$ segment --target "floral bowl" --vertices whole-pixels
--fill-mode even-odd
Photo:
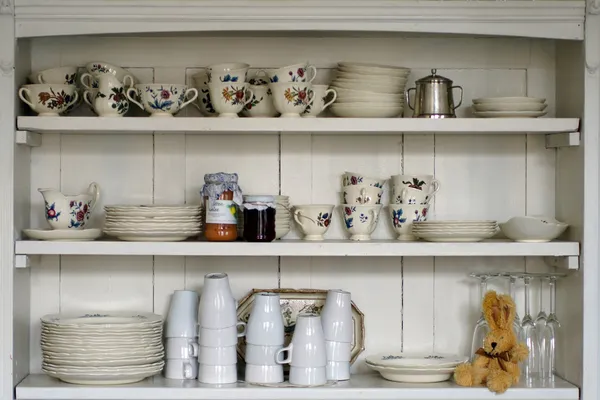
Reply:
[[[76,105],[79,96],[76,85],[54,84],[31,84],[29,85],[24,85],[19,89],[18,94],[21,100],[40,116],[56,116],[70,110],[75,103]]]
[[[152,115],[150,117],[171,117],[189,104],[195,101],[198,96],[198,91],[194,88],[189,88],[185,85],[179,84],[138,84],[133,88],[127,89],[127,99]],[[134,98],[139,97],[139,101]]]
[[[566,230],[568,224],[560,222],[551,217],[531,216],[524,216],[520,217],[513,217],[505,223],[499,225],[501,230],[508,238],[518,242],[547,242],[557,238]]]

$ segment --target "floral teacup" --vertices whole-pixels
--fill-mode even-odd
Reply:
[[[392,193],[391,204],[429,204],[439,189],[439,183],[438,185],[434,185],[435,189],[431,192],[423,190],[410,187],[406,187],[406,185],[392,187]]]
[[[243,112],[244,115],[250,117],[276,117],[278,113],[273,104],[272,91],[268,85],[249,85],[250,89],[253,93],[251,101],[245,105]]]
[[[348,204],[359,205],[368,205],[381,204],[383,189],[374,186],[364,185],[351,185],[343,187],[343,199],[344,203]]]
[[[302,115],[302,117],[316,117],[336,100],[337,94],[334,89],[328,89],[328,85],[312,85],[312,89],[314,93],[314,95],[310,103]],[[331,100],[327,101],[327,98],[331,95]]]
[[[428,204],[422,205],[418,204],[414,205],[391,204],[389,207],[389,213],[394,231],[398,234],[397,240],[409,241],[418,240],[412,233],[413,222],[418,221],[426,221],[430,205]]]
[[[49,69],[33,73],[28,77],[31,83],[36,84],[41,84],[45,83],[52,84],[61,84],[72,85],[76,84],[77,79],[78,67],[76,66],[64,66],[66,67],[61,67]]]
[[[203,115],[209,117],[214,117],[218,115],[212,104],[210,94],[208,87],[208,78],[206,72],[202,72],[192,76],[192,80],[194,84],[194,87],[198,90],[199,96],[198,94],[197,102],[193,103]]]
[[[212,104],[219,115],[219,117],[230,118],[238,118],[237,114],[241,112],[245,105],[252,101],[253,94],[252,90],[248,89],[249,84],[245,82],[241,83],[231,83],[233,82],[221,83],[214,82],[208,84]]]
[[[344,220],[344,225],[346,229],[351,235],[349,240],[362,241],[366,241],[371,240],[371,234],[376,228],[382,205],[364,205],[342,204],[342,212]]]
[[[299,117],[306,109],[312,97],[310,95],[311,83],[299,83],[283,82],[281,83],[270,83],[269,86],[271,89],[273,96],[273,103],[276,110],[280,113],[282,118]]]
[[[379,188],[383,188],[386,181],[385,179],[371,178],[358,173],[350,172],[346,171],[343,176],[343,186],[356,185],[364,185],[373,186]]]
[[[247,72],[250,66],[249,64],[243,63],[223,63],[221,64],[217,64],[206,67],[206,72],[208,83],[216,82],[217,83],[221,82],[222,83],[230,82],[235,83],[241,83],[246,82]]]
[[[324,240],[324,235],[327,231],[331,223],[332,213],[335,206],[328,204],[323,205],[298,205],[294,206],[293,218],[296,222],[305,236],[303,239],[317,241]]]
[[[98,115],[104,117],[122,117],[129,109],[129,103],[126,96],[124,85],[113,76],[109,74],[98,77],[99,87],[97,90],[85,90],[83,96],[84,100],[94,111]]]
[[[108,63],[95,61],[87,64],[86,67],[87,73],[92,75],[92,77],[97,77],[104,74],[109,74],[115,76],[120,82],[124,82],[127,75],[131,75],[128,71],[122,68]],[[82,76],[81,82],[86,89],[90,88],[92,84],[88,82],[84,82],[83,75]],[[133,84],[135,84],[135,80],[133,77]]]
[[[151,114],[151,117],[171,117],[189,104],[195,101],[198,96],[198,91],[194,88],[189,88],[185,85],[181,84],[138,84],[133,88],[129,88],[126,93],[128,99],[142,109]],[[139,102],[132,96],[136,93],[142,103]]]
[[[22,86],[18,92],[20,99],[24,102],[34,111],[40,116],[56,116],[69,110],[72,105],[76,104],[78,97],[77,89],[75,85],[56,84],[33,84]]]
[[[269,76],[271,83],[286,82],[312,82],[315,78],[318,70],[313,66],[306,63],[300,63],[276,69],[264,70],[259,71]],[[312,74],[309,74],[308,71],[312,71]]]

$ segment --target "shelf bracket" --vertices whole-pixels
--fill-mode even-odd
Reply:
[[[580,146],[580,132],[571,132],[569,133],[564,133],[546,134],[546,148],[548,149],[552,148],[567,147]]]
[[[580,267],[579,262],[579,256],[562,256],[558,257],[544,257],[544,261],[548,266],[562,269],[573,270],[579,270]]]
[[[28,146],[33,147],[37,147],[41,146],[42,142],[41,134],[33,132],[26,131],[22,131],[18,130],[20,131],[16,131],[16,143],[19,144]]]
[[[15,262],[14,264],[15,268],[29,268],[31,263],[31,260],[29,256],[25,255],[15,255]]]

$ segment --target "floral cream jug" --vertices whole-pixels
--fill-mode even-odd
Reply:
[[[45,203],[45,211],[46,219],[52,229],[73,229],[80,230],[84,228],[100,196],[100,191],[98,183],[92,182],[89,186],[87,193],[76,195],[64,195],[59,190],[42,188],[37,190],[43,195]]]

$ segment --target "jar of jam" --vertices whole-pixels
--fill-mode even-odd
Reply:
[[[243,239],[249,242],[270,242],[276,239],[275,222],[276,210],[274,200],[274,196],[266,196],[249,195],[244,196],[243,209],[244,220]]]
[[[204,198],[205,206],[205,236],[208,241],[233,241],[237,239],[237,205],[242,205],[242,192],[238,185],[238,175],[234,173],[221,173],[207,174],[204,177],[205,184],[202,189],[201,193]]]

